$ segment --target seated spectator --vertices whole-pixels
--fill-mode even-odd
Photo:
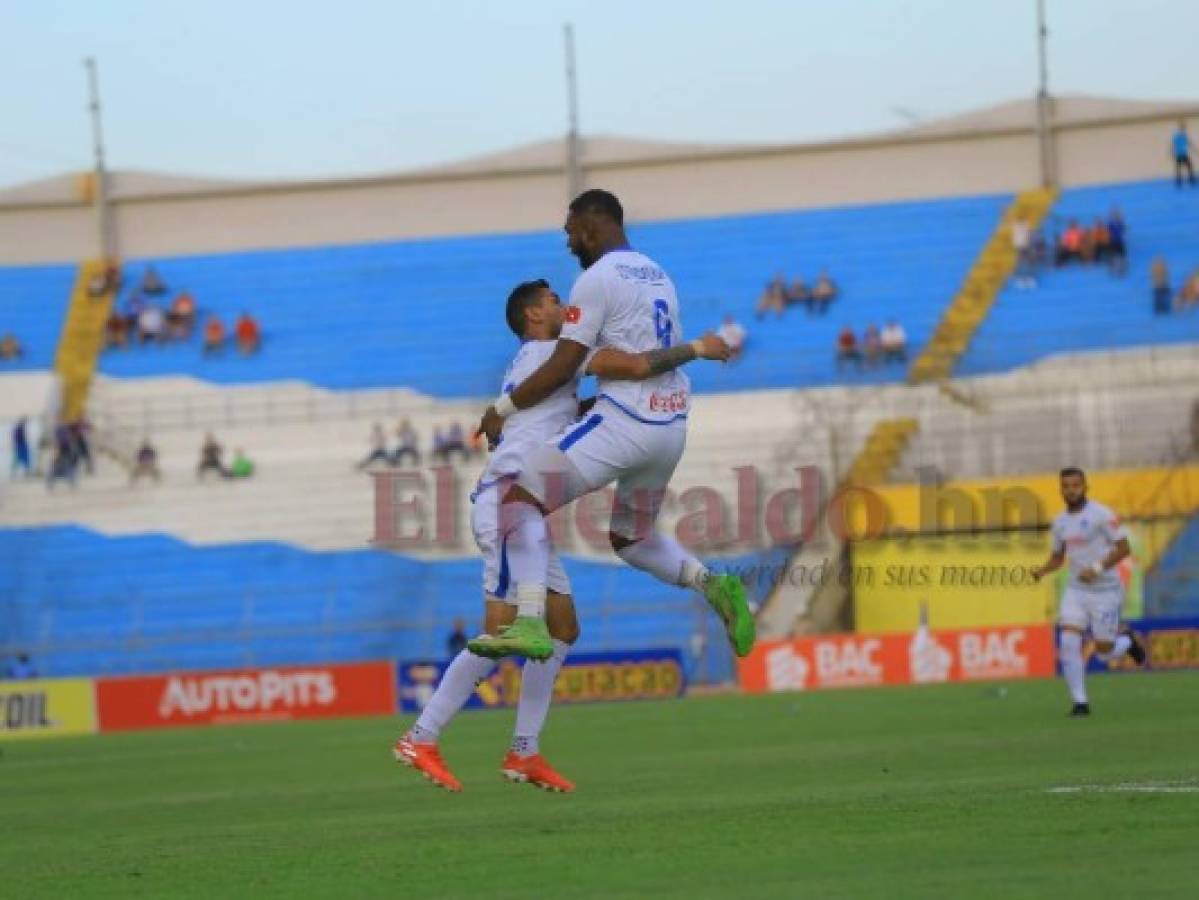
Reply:
[[[781,316],[784,310],[786,289],[785,280],[780,272],[767,285],[758,301],[755,312],[756,317],[760,319],[768,312],[774,312]]]
[[[153,267],[148,265],[143,275],[141,283],[141,290],[144,294],[152,296],[163,294],[167,291],[167,286]]]
[[[149,303],[141,311],[137,323],[139,342],[143,344],[148,343],[158,343],[164,340],[165,334],[165,316],[161,308],[155,304]]]
[[[222,459],[223,449],[210,432],[206,437],[201,449],[201,455],[196,471],[196,479],[203,479],[208,472],[212,471],[224,478],[230,477],[230,473],[223,464]]]
[[[175,339],[186,340],[190,338],[195,325],[196,311],[195,301],[188,291],[182,291],[173,301],[167,315],[167,323],[170,336]]]
[[[159,455],[147,436],[136,453],[130,473],[130,482],[131,486],[143,477],[151,478],[156,482],[161,481],[161,474],[157,460]]]
[[[836,356],[837,367],[839,371],[843,368],[845,364],[851,362],[860,370],[862,362],[862,355],[858,347],[857,339],[852,329],[847,325],[840,332],[837,339]]]
[[[1199,268],[1196,268],[1183,284],[1175,303],[1176,310],[1180,311],[1187,310],[1199,305]]]
[[[421,462],[421,455],[419,449],[419,438],[417,433],[408,418],[404,418],[397,427],[396,434],[398,441],[395,451],[391,458],[391,463],[397,467],[402,465],[407,456],[411,455],[415,464],[419,466]]]
[[[128,338],[128,326],[126,318],[114,309],[110,314],[106,323],[105,332],[106,348],[123,348],[127,346]]]
[[[11,332],[4,335],[0,340],[0,361],[15,360],[24,357],[24,348],[15,336]]]
[[[1081,256],[1084,233],[1082,228],[1078,224],[1076,220],[1071,219],[1066,229],[1061,236],[1058,242],[1055,258],[1055,264],[1061,266],[1073,261],[1081,261]]]
[[[811,301],[811,294],[803,279],[797,276],[791,283],[784,293],[784,306],[790,306],[796,304],[801,304],[810,307]]]
[[[251,477],[254,473],[255,469],[255,465],[246,455],[243,449],[239,448],[235,450],[233,461],[229,469],[229,478],[243,479]]]
[[[249,313],[243,311],[236,323],[235,330],[237,346],[242,355],[250,355],[258,351],[261,341],[261,335],[259,326]]]
[[[810,307],[813,313],[823,316],[838,295],[838,290],[835,284],[826,271],[822,271],[811,293],[812,300]]]
[[[1167,265],[1165,259],[1159,256],[1153,260],[1150,271],[1151,277],[1153,311],[1155,315],[1166,315],[1171,312],[1172,304],[1172,294]]]
[[[1097,218],[1088,232],[1091,248],[1091,258],[1098,262],[1106,262],[1109,258],[1111,241],[1106,222],[1101,218]]]
[[[1126,224],[1119,208],[1113,208],[1108,218],[1106,225],[1109,238],[1108,255],[1111,270],[1114,275],[1123,276],[1127,270]]]
[[[872,368],[879,364],[882,360],[882,350],[880,333],[878,327],[872,324],[865,329],[862,342],[864,361],[867,367]]]
[[[464,431],[460,422],[454,421],[444,435],[443,452],[447,462],[451,453],[458,453],[463,461],[470,461],[470,453],[466,444]]]
[[[24,652],[19,652],[14,661],[9,664],[6,670],[5,677],[11,680],[33,680],[39,677],[38,673],[28,654]]]
[[[381,424],[375,423],[372,427],[370,437],[370,451],[366,457],[355,466],[361,470],[377,462],[390,463],[392,459],[387,451],[385,434]]]
[[[725,314],[722,324],[716,331],[716,335],[726,343],[730,349],[730,362],[738,359],[743,351],[746,334],[745,328],[735,321],[731,314]]]
[[[225,348],[226,338],[225,326],[217,316],[210,316],[205,325],[204,331],[203,354],[208,355],[222,354]]]
[[[896,320],[892,319],[887,322],[881,333],[882,358],[884,363],[899,362],[906,362],[907,358],[906,347],[906,332]]]

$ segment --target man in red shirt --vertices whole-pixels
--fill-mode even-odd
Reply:
[[[851,362],[861,369],[862,355],[859,349],[856,337],[852,329],[847,324],[838,335],[836,359],[838,370],[842,370],[846,363]]]
[[[235,334],[239,351],[244,355],[254,354],[259,349],[261,338],[260,330],[258,325],[248,312],[243,312],[236,323]]]

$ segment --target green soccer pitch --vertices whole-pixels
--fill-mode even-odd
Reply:
[[[1067,695],[1058,681],[867,690],[572,707],[552,710],[543,746],[549,759],[580,786],[574,795],[553,795],[502,781],[497,767],[510,735],[512,712],[464,713],[443,738],[443,753],[466,787],[460,796],[440,791],[392,761],[390,749],[402,720],[382,718],[247,726],[7,743],[0,758],[0,893],[8,897],[559,897],[1002,898],[1193,897],[1199,832],[1199,672],[1092,677],[1092,718],[1069,720]]]

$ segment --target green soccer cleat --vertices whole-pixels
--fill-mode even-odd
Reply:
[[[509,656],[524,656],[530,659],[541,661],[548,659],[553,653],[553,644],[544,619],[540,617],[526,616],[518,616],[512,623],[502,629],[499,635],[482,635],[468,642],[467,649],[474,654],[488,658],[497,659]]]
[[[756,635],[756,623],[747,603],[743,584],[736,576],[728,574],[718,575],[714,574],[707,579],[703,590],[705,597],[724,623],[729,640],[737,656],[744,657],[752,650]]]

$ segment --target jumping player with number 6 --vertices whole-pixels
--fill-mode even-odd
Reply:
[[[604,190],[588,190],[571,202],[565,225],[568,248],[585,270],[573,286],[561,334],[551,356],[513,391],[500,397],[486,412],[479,428],[493,444],[500,436],[504,419],[537,404],[570,381],[591,350],[607,348],[651,355],[653,376],[640,382],[600,379],[598,400],[590,415],[530,452],[518,480],[504,495],[503,532],[518,606],[516,619],[498,634],[481,636],[467,645],[476,653],[491,656],[522,655],[536,659],[550,656],[553,646],[544,620],[550,545],[545,517],[559,507],[614,482],[615,500],[609,528],[610,545],[625,562],[673,585],[692,589],[704,596],[723,621],[732,647],[739,657],[748,654],[755,640],[755,623],[739,578],[712,573],[673,539],[654,530],[666,489],[684,450],[691,384],[677,364],[697,354],[699,349],[683,341],[678,302],[673,282],[656,262],[631,247],[623,227],[623,209],[615,196]]]

